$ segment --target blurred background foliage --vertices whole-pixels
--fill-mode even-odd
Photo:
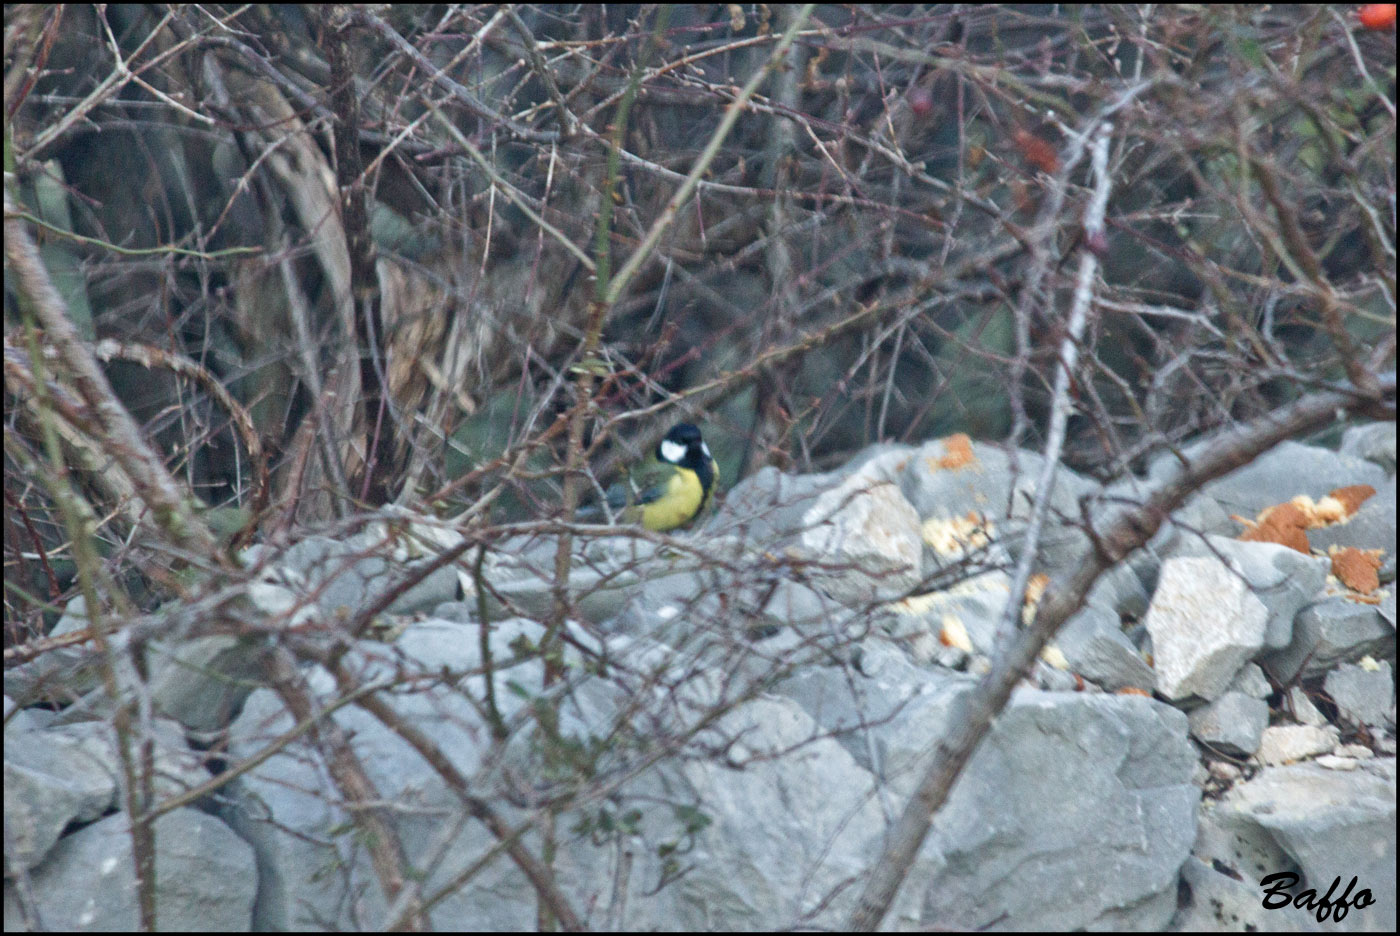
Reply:
[[[400,500],[454,515],[495,489],[488,517],[497,523],[550,514],[566,436],[545,431],[573,405],[581,368],[597,377],[587,455],[601,486],[681,418],[702,424],[729,483],[765,464],[805,471],[830,469],[868,443],[921,440],[955,431],[1035,447],[1076,250],[1094,249],[1104,262],[1068,463],[1104,479],[1138,467],[1162,445],[1255,415],[1344,375],[1323,305],[1334,301],[1354,342],[1394,349],[1395,36],[1362,29],[1345,9],[1321,6],[818,6],[781,66],[767,77],[625,296],[608,311],[597,358],[578,355],[595,281],[579,254],[597,263],[601,207],[611,202],[604,242],[614,270],[632,254],[713,135],[738,88],[766,63],[795,8],[762,4],[360,7],[343,30],[359,107],[358,143],[383,325],[386,445]],[[201,366],[246,407],[270,468],[271,502],[249,521],[257,465],[222,405],[187,375],[113,352],[104,364],[116,392],[206,508],[234,510],[232,527],[297,529],[335,516],[335,460],[352,483],[368,429],[350,413],[360,390],[352,362],[377,352],[356,339],[346,217],[337,185],[329,14],[301,5],[8,5],[5,12],[7,188],[35,224],[44,262],[84,337],[143,345]],[[6,530],[7,622],[23,618],[67,587],[62,528],[8,446]],[[1081,243],[1087,166],[1065,161],[1090,119],[1112,111],[1114,191],[1105,243]],[[65,439],[112,563],[131,547],[132,523],[98,446],[75,432]],[[5,423],[40,464],[35,412],[6,379]],[[22,307],[6,268],[6,350],[25,348]],[[52,577],[34,561],[36,541],[51,555]]]

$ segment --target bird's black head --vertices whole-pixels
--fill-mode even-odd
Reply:
[[[656,456],[659,461],[676,465],[697,471],[708,490],[708,484],[713,478],[713,458],[697,427],[689,423],[679,423],[672,428],[657,446]]]

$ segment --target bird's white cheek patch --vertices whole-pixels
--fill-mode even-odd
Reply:
[[[712,456],[707,444],[703,442],[701,444],[701,449],[706,459],[712,459]]]
[[[663,460],[674,464],[679,462],[683,459],[686,449],[684,445],[668,440],[663,440],[660,445],[660,450]]]

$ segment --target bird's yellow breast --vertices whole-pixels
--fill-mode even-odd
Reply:
[[[641,522],[644,527],[653,531],[663,532],[685,525],[697,515],[704,505],[706,493],[696,472],[687,469],[677,468],[666,482],[662,495],[654,500],[641,506]]]

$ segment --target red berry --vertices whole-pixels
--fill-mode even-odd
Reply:
[[[1372,30],[1382,30],[1391,29],[1395,26],[1397,4],[1367,4],[1361,6],[1356,13],[1363,27]]]
[[[907,95],[907,100],[912,113],[916,116],[922,118],[927,116],[932,112],[933,106],[932,94],[925,88],[917,87],[910,90]]]

